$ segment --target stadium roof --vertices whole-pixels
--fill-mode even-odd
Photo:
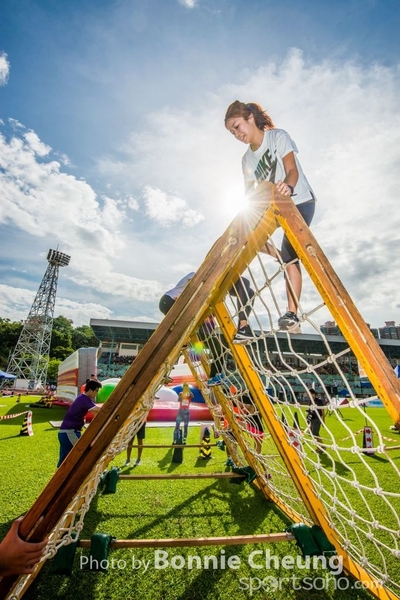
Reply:
[[[90,324],[96,336],[100,341],[105,342],[122,343],[120,342],[145,344],[160,323],[111,320],[105,319],[91,319]],[[281,352],[295,352],[301,354],[327,355],[327,347],[320,336],[312,334],[302,334],[294,336],[290,336],[290,344],[288,335],[280,331],[277,335],[279,342],[279,347]],[[379,339],[377,340],[385,355],[390,359],[400,359],[400,340]],[[331,335],[327,335],[326,338],[332,353],[336,354],[346,349],[348,345],[345,339],[341,336]],[[267,341],[270,351],[273,352],[277,350],[275,340],[272,335]]]
[[[91,319],[90,324],[97,338],[102,342],[106,342],[121,343],[121,342],[142,344],[146,343],[159,324],[155,322],[149,323],[130,321],[125,321],[102,319]]]

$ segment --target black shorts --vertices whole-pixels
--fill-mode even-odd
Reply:
[[[307,225],[310,225],[314,215],[315,209],[315,200],[313,197],[312,199],[297,205],[297,208],[305,221]],[[291,262],[297,258],[297,255],[285,234],[282,241],[281,251],[282,261],[285,263]]]
[[[261,417],[257,414],[252,414],[247,417],[249,425],[253,427],[257,432],[262,433],[264,432],[263,423],[262,425]]]
[[[141,440],[145,439],[145,435],[146,423],[145,421],[136,434],[136,437]]]
[[[312,435],[315,436],[319,436],[321,426],[321,422],[319,418],[317,417],[318,418],[313,418],[310,423],[310,430]]]
[[[162,314],[166,315],[172,307],[175,302],[175,300],[169,296],[165,294],[161,297],[161,298],[159,302],[159,309]]]

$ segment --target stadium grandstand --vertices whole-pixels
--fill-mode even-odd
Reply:
[[[158,326],[158,323],[113,320],[91,319],[90,325],[95,335],[100,340],[100,345],[98,353],[97,370],[97,375],[100,380],[116,377],[122,377],[136,356]]]
[[[112,377],[122,377],[143,346],[148,340],[157,327],[158,323],[113,320],[91,319],[90,325],[100,342],[98,354],[97,373],[100,380]],[[324,357],[328,358],[327,347],[320,336],[311,334],[302,334],[291,337],[291,349],[287,335],[278,332],[279,348],[274,347],[275,342],[272,337],[270,352],[274,356],[273,363],[276,368],[283,367],[283,362],[296,370],[301,367],[301,356],[306,357],[308,362],[315,365],[321,362]],[[360,374],[358,363],[342,335],[326,335],[329,349],[336,354],[343,352],[343,356],[339,359],[340,366],[352,390],[357,397],[365,397],[374,395],[375,391],[368,380]],[[329,391],[334,395],[347,395],[347,390],[341,386],[328,362],[325,366],[318,369],[318,373]],[[388,339],[377,339],[378,343],[394,369],[400,362],[400,340]],[[293,378],[294,390],[300,393],[303,388],[296,386]],[[310,374],[310,384],[314,383]]]

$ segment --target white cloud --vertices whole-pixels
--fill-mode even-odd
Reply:
[[[24,136],[25,139],[28,145],[32,150],[38,157],[43,157],[48,155],[51,151],[51,147],[43,143],[39,138],[36,133],[32,131],[28,131]]]
[[[10,64],[8,60],[8,57],[6,53],[2,52],[1,54],[0,52],[0,86],[6,85],[8,82],[9,75],[10,69]]]
[[[20,123],[17,119],[11,118],[9,118],[8,121],[13,129],[25,129],[24,125]]]
[[[109,157],[99,162],[99,168],[129,185],[140,184],[147,192],[146,203],[152,217],[167,222],[169,208],[179,210],[179,198],[189,198],[192,209],[205,215],[204,227],[192,233],[192,242],[200,243],[199,260],[237,211],[242,195],[241,157],[246,149],[224,130],[223,117],[227,106],[235,99],[258,102],[269,111],[277,126],[289,131],[299,148],[299,158],[318,198],[317,209],[312,228],[323,249],[368,320],[377,324],[385,318],[396,318],[397,282],[392,276],[394,240],[399,240],[398,193],[400,186],[400,116],[398,110],[398,99],[400,92],[399,69],[380,66],[363,66],[354,62],[323,61],[319,63],[307,62],[300,51],[294,50],[281,62],[270,62],[258,69],[239,74],[240,83],[225,84],[218,90],[201,98],[187,111],[166,108],[158,113],[149,113],[143,130],[134,132],[125,143],[126,162],[120,159],[115,162]],[[179,189],[178,202],[169,201],[165,189]],[[364,261],[368,248],[372,248],[376,261]],[[208,238],[200,239],[206,230]]]
[[[154,300],[160,293],[162,287],[155,281],[131,277],[118,271],[118,257],[124,254],[127,244],[127,240],[121,229],[125,221],[124,203],[107,196],[99,199],[89,184],[61,171],[60,163],[50,158],[51,148],[41,142],[36,134],[29,132],[21,138],[14,136],[8,141],[0,134],[0,185],[2,200],[0,211],[0,223],[15,227],[29,235],[56,241],[63,251],[73,255],[67,277],[79,284],[100,292],[109,291],[114,295],[128,297],[135,295],[139,300],[149,299]],[[44,163],[43,157],[50,160]]]
[[[237,74],[238,83],[225,83],[211,94],[207,92],[186,110],[164,107],[158,112],[148,110],[139,128],[129,134],[118,154],[97,158],[98,176],[108,183],[107,195],[98,195],[88,183],[63,172],[51,149],[32,131],[26,132],[18,121],[13,120],[14,136],[9,140],[0,136],[0,182],[1,190],[0,223],[15,226],[29,235],[58,241],[61,250],[71,254],[72,260],[64,277],[78,285],[82,296],[88,289],[107,294],[111,306],[115,297],[126,298],[127,308],[120,312],[129,313],[133,302],[156,302],[165,285],[198,267],[211,246],[237,212],[243,193],[241,158],[246,148],[226,132],[222,121],[226,108],[234,99],[259,102],[269,111],[277,126],[287,129],[299,147],[299,158],[319,200],[312,230],[368,322],[377,325],[390,318],[398,321],[397,288],[393,267],[399,244],[398,190],[400,186],[400,121],[398,110],[400,79],[398,69],[379,66],[368,67],[352,62],[307,62],[299,51],[293,50],[280,62],[270,62],[257,69]],[[141,316],[136,304],[132,311]]]
[[[181,223],[188,227],[192,227],[204,219],[204,217],[200,212],[190,209],[184,200],[174,195],[166,193],[157,188],[146,186],[143,193],[144,200],[146,208],[146,214],[162,226],[167,227],[174,223]]]
[[[199,1],[200,0],[179,0],[180,4],[190,9],[196,7]]]
[[[27,317],[35,297],[36,291],[4,285],[0,283],[0,313],[3,318],[13,321],[24,321]],[[95,303],[76,302],[62,297],[57,297],[54,316],[62,315],[73,321],[74,327],[89,324],[90,318],[109,319],[115,318],[111,310],[99,304]]]
[[[138,200],[131,196],[128,196],[126,199],[127,206],[133,211],[138,211],[140,206]]]

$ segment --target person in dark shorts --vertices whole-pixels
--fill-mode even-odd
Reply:
[[[145,438],[146,422],[144,422],[137,432],[132,438],[128,444],[127,449],[127,454],[126,458],[125,467],[130,465],[132,449],[135,438],[136,436],[138,443],[138,449],[137,458],[135,462],[135,466],[140,465],[143,448],[143,441]]]
[[[315,389],[310,389],[311,402],[310,406],[307,411],[307,421],[309,424],[311,433],[315,438],[319,445],[317,448],[317,452],[323,452],[322,444],[322,440],[320,436],[320,430],[321,426],[325,419],[325,410],[324,408],[325,404],[322,398],[317,395]]]

